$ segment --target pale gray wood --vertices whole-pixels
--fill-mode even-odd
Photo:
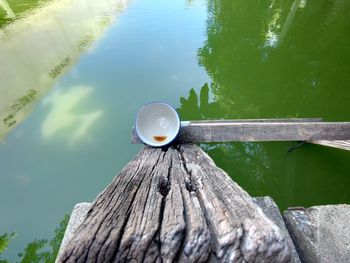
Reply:
[[[293,122],[321,122],[324,120],[321,118],[277,118],[273,119],[232,119],[212,120],[195,120],[187,121],[193,124],[200,123],[232,123],[232,122],[236,123],[245,122],[251,123],[270,122],[284,122],[288,123]],[[186,123],[186,120],[182,122]]]
[[[229,178],[227,174],[215,166],[214,162],[196,145],[180,145],[176,148],[160,149],[145,147],[115,178],[112,182],[94,201],[86,217],[60,255],[57,262],[207,262],[211,260],[222,262],[289,262],[291,258],[290,249],[279,228],[269,220],[248,194]]]
[[[350,140],[350,122],[321,122],[316,119],[293,119],[289,121],[270,120],[263,119],[259,120],[225,120],[197,121],[183,122],[179,135],[176,140],[180,143],[207,142],[251,141],[304,141],[327,140]],[[133,127],[131,138],[132,143],[142,143],[138,137]]]
[[[169,188],[163,193],[166,194],[164,201],[164,210],[161,218],[162,222],[161,228],[160,230],[161,252],[162,261],[166,263],[174,261],[176,256],[181,248],[182,239],[184,238],[185,234],[186,225],[184,215],[184,207],[183,200],[181,194],[181,186],[178,179],[177,180],[178,175],[174,173],[173,166],[174,160],[175,150],[171,148],[167,150],[166,154],[170,162],[166,171],[169,180],[167,185]]]
[[[191,180],[191,175],[185,170],[182,159],[179,152],[177,150],[174,155],[174,161],[172,165],[173,169],[171,174],[174,178],[175,184],[181,191],[184,206],[186,223],[186,234],[183,241],[183,245],[179,257],[179,262],[205,262],[208,260],[211,250],[212,240],[210,230],[207,224],[205,216],[198,199],[197,193]]]
[[[116,262],[128,262],[135,260],[141,262],[151,243],[152,239],[157,233],[160,226],[159,216],[161,211],[161,206],[163,198],[162,194],[158,191],[159,187],[158,185],[161,180],[167,180],[166,173],[170,164],[169,159],[165,157],[165,153],[161,152],[157,158],[158,160],[153,171],[149,174],[145,174],[142,183],[135,196],[130,213],[125,225],[124,232],[121,239],[116,257]],[[154,257],[158,254],[159,253],[154,253]]]
[[[59,262],[113,262],[116,255],[119,249],[119,245],[129,218],[132,206],[135,205],[134,200],[136,193],[141,186],[141,182],[153,172],[161,153],[155,149],[149,148],[144,148],[114,179],[112,183],[97,197],[93,204],[84,221],[77,230],[74,236],[66,247],[58,261]]]
[[[321,140],[346,140],[350,139],[350,122],[295,122],[291,123],[281,122],[270,122],[252,123],[248,122],[226,123],[203,123],[197,122],[182,128],[177,141],[184,142],[215,142],[238,141],[298,141]]]
[[[222,170],[215,166],[211,158],[198,147],[191,145],[181,145],[181,152],[186,169],[191,176],[191,184],[193,184],[203,209],[208,223],[211,230],[214,244],[214,253],[217,259],[223,262],[239,262],[243,261],[252,262],[289,262],[291,259],[291,250],[280,229],[269,219],[265,215],[262,211],[254,202],[251,197]]]
[[[319,145],[331,147],[350,151],[350,140],[336,140],[332,141],[322,140],[315,140],[313,141],[309,141],[309,143],[317,144]]]

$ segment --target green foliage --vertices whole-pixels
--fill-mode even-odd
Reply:
[[[4,259],[2,259],[1,254],[6,250],[11,239],[15,238],[18,235],[15,233],[8,234],[6,233],[0,236],[0,263],[8,263],[8,261]]]
[[[91,34],[89,34],[85,36],[78,44],[78,49],[79,47],[80,51],[82,51],[86,50],[89,45],[93,42],[94,38],[95,37]]]
[[[17,122],[15,119],[17,113],[26,106],[32,102],[35,98],[38,92],[33,89],[30,89],[27,93],[27,94],[23,96],[14,102],[14,103],[11,107],[13,112],[3,119],[4,124],[8,126],[9,127],[13,126]]]
[[[0,236],[0,255],[7,249],[9,241],[14,238],[16,237],[16,233],[14,233],[8,234],[6,233]],[[1,258],[0,261],[1,263]]]
[[[55,235],[51,240],[43,239],[36,239],[28,244],[22,252],[18,254],[21,263],[54,263],[56,259],[66,228],[68,224],[69,219],[69,215],[65,215],[63,219],[55,230]],[[16,234],[5,234],[0,237],[0,255],[7,247],[10,240],[16,236]],[[7,263],[8,261],[0,258],[0,263]]]
[[[21,259],[20,263],[42,263],[40,262],[49,263],[54,263],[56,259],[66,228],[68,224],[69,219],[69,215],[65,215],[63,219],[55,230],[55,236],[49,241],[45,239],[38,240],[36,239],[32,242],[27,245],[23,252],[18,255]]]
[[[28,14],[28,13],[33,11],[43,5],[53,0],[7,0],[5,4],[5,1],[4,1],[0,1],[0,3],[2,2],[2,5],[0,4],[0,25],[0,29],[12,23],[17,20],[22,18]],[[8,8],[8,10],[5,9]]]
[[[34,100],[37,93],[38,92],[33,89],[30,89],[27,93],[27,94],[15,101],[16,102],[12,105],[12,109],[13,109],[15,113],[19,111],[24,107],[30,103]]]
[[[71,59],[70,57],[66,57],[63,61],[56,66],[49,72],[49,76],[53,79],[57,78],[67,66],[71,64]]]
[[[44,239],[40,240],[35,239],[35,240],[28,244],[22,253],[17,254],[21,259],[21,263],[25,263],[44,262],[51,262],[45,260],[48,258],[50,253],[47,251],[42,251],[45,247],[46,246],[48,241]]]
[[[56,258],[59,251],[60,246],[62,242],[64,235],[66,229],[69,221],[70,216],[67,214],[66,214],[63,219],[55,230],[55,235],[54,237],[49,243],[52,250],[51,257],[52,262],[54,262]]]

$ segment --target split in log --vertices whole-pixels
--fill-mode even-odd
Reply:
[[[113,181],[94,201],[86,217],[60,255],[57,262],[225,262],[291,262],[291,250],[281,231],[262,211],[253,201],[251,197],[224,172],[216,166],[210,158],[196,145],[178,145],[177,148],[162,149],[146,147],[117,175]]]

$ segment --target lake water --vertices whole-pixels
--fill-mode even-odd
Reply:
[[[92,201],[97,195],[142,147],[130,144],[130,133],[137,109],[148,101],[160,100],[169,102],[177,108],[183,120],[229,118],[270,118],[305,117],[322,118],[328,121],[350,121],[350,2],[346,0],[272,0],[268,1],[218,0],[153,1],[149,0],[54,0],[48,1],[0,0],[0,179],[0,234],[16,232],[18,236],[12,240],[3,257],[12,260],[18,260],[17,254],[35,239],[50,238],[54,235],[54,229],[77,202]],[[350,202],[350,152],[315,145],[305,144],[288,153],[289,149],[297,144],[291,142],[200,144],[220,167],[253,196],[271,195],[282,210],[288,207]]]

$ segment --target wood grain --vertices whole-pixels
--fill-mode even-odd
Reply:
[[[294,119],[282,121],[283,120],[270,120],[263,119],[259,120],[229,120],[193,121],[187,122],[181,127],[180,132],[176,140],[180,143],[207,142],[221,142],[244,141],[305,141],[350,140],[350,122],[323,122],[316,119]],[[133,127],[131,138],[132,143],[141,143]]]
[[[350,139],[350,123],[346,122],[339,122],[335,123],[327,122],[293,122],[289,123],[283,122],[261,122],[257,123],[243,122],[230,123],[226,122],[220,123],[203,123],[197,122],[182,128],[177,141],[184,142],[215,142],[238,141],[298,141],[321,140],[345,140]]]
[[[315,140],[313,141],[309,141],[309,143],[317,144],[319,145],[331,147],[350,151],[350,140],[336,140],[332,141],[322,140]]]
[[[225,172],[216,167],[212,160],[196,145],[180,145],[176,148],[160,149],[146,147],[116,176],[112,182],[94,201],[86,217],[60,255],[57,262],[224,262],[291,262],[291,250],[280,229],[266,217],[244,190],[231,180]]]

